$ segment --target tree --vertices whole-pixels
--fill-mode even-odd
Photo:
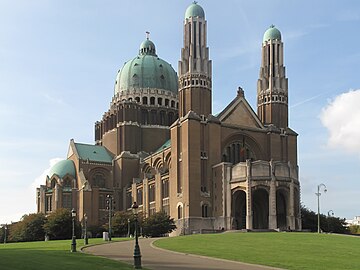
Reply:
[[[322,214],[320,214],[320,218],[321,230],[325,232],[343,233],[347,233],[347,230],[345,220],[338,217],[328,216],[326,216]],[[318,220],[317,213],[309,209],[302,205],[301,207],[302,227],[303,230],[309,230],[313,232],[317,232],[317,226]]]
[[[128,233],[129,226],[131,231],[130,234],[132,234],[133,230],[134,219],[134,215],[130,212],[121,211],[117,211],[114,215],[112,221],[113,235],[126,236]]]
[[[50,238],[51,239],[70,239],[72,236],[72,222],[71,211],[68,209],[63,208],[59,208],[53,212],[49,215],[45,224],[44,223],[44,228],[45,232]],[[81,227],[80,223],[76,220],[75,226],[75,230],[77,237],[80,237],[81,231]]]
[[[360,234],[360,226],[358,225],[350,225],[349,228],[350,233],[353,234]]]
[[[45,233],[43,227],[46,220],[45,214],[39,213],[35,214],[24,215],[19,222],[13,223],[9,232],[8,236],[8,240],[12,242],[16,242],[35,241],[44,240]]]
[[[158,212],[154,214],[145,219],[144,220],[142,226],[143,230],[143,234],[144,236],[155,237],[159,237],[172,232],[172,231],[176,229],[176,226],[173,218],[171,218],[164,212]]]

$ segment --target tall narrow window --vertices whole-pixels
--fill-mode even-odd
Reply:
[[[180,204],[177,208],[178,214],[178,219],[181,219],[182,217],[182,207]]]
[[[151,202],[155,201],[155,185],[153,184],[151,185],[149,185],[149,202]]]
[[[202,217],[208,217],[208,205],[204,204],[202,206]]]
[[[142,188],[138,188],[140,189],[137,189],[137,203],[138,205],[142,205],[143,203],[143,192]]]

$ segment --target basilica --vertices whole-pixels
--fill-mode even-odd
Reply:
[[[155,44],[148,38],[142,42],[137,55],[125,63],[117,74],[110,106],[95,124],[95,144],[85,144],[70,140],[66,158],[54,165],[41,186],[37,190],[37,211],[47,214],[59,208],[75,208],[79,222],[86,216],[89,225],[102,225],[107,215],[107,196],[114,198],[114,210],[119,211],[129,210],[133,202],[137,202],[140,210],[146,217],[162,210],[175,219],[177,228],[173,235],[209,232],[219,230],[301,230],[300,199],[297,153],[297,134],[288,125],[288,81],[285,72],[281,32],[273,25],[265,31],[261,45],[260,70],[257,85],[257,112],[253,110],[245,98],[244,91],[239,88],[230,102],[220,113],[214,115],[212,111],[212,66],[207,45],[207,25],[204,9],[194,1],[186,10],[183,25],[183,45],[177,73],[169,63],[159,57]]]

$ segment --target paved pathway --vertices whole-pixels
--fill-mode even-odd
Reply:
[[[142,256],[142,266],[149,269],[160,270],[190,270],[188,269],[201,270],[217,269],[226,270],[254,270],[279,269],[263,266],[255,265],[219,259],[215,259],[202,256],[192,255],[169,251],[157,248],[152,245],[152,242],[157,239],[147,238],[149,239],[139,239],[139,243]],[[126,241],[122,242],[115,242],[107,244],[91,246],[83,249],[84,252],[117,260],[124,261],[130,264],[133,264],[133,257],[134,241]]]

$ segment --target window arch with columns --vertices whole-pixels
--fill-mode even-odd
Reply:
[[[253,161],[255,160],[262,159],[262,153],[258,145],[255,140],[250,137],[243,134],[234,134],[224,141],[223,145],[222,158],[222,162],[229,162],[233,164],[236,164],[240,162],[244,162],[248,159]]]

